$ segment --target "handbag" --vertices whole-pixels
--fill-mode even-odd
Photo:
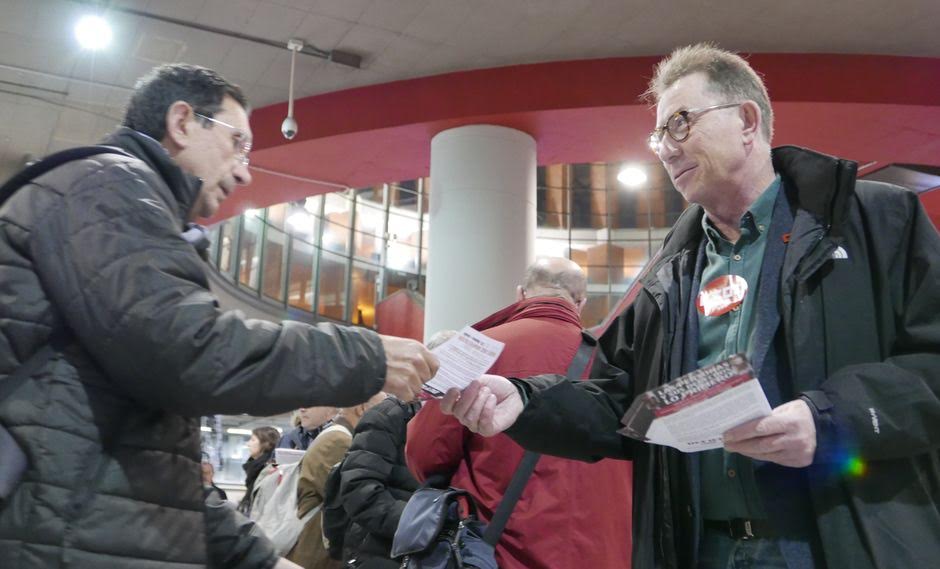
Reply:
[[[401,569],[497,569],[495,546],[541,455],[526,450],[489,524],[484,524],[478,519],[476,502],[466,490],[450,487],[443,489],[425,486],[415,491],[404,508],[392,544],[391,557],[402,560]],[[591,361],[597,342],[588,332],[583,331],[581,344],[566,373],[568,380],[579,380]],[[459,503],[462,497],[468,505],[468,515],[461,518]]]

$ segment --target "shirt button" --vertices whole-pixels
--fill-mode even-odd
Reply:
[[[742,258],[740,254],[736,254],[733,256],[733,260],[737,261],[741,261]]]
[[[734,478],[736,475],[736,471],[733,469],[729,469],[727,472],[728,477],[730,478]]]

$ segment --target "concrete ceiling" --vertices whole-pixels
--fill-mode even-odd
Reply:
[[[28,158],[96,140],[116,126],[135,79],[159,62],[182,61],[213,67],[244,87],[255,107],[286,101],[290,56],[287,50],[120,11],[130,9],[283,43],[296,37],[324,51],[342,50],[362,56],[362,68],[355,69],[307,55],[298,56],[296,97],[447,72],[544,61],[663,54],[677,45],[711,39],[730,49],[751,52],[858,53],[940,57],[936,25],[940,18],[940,3],[935,0],[841,0],[822,2],[811,0],[701,0],[676,2],[608,0],[115,0],[99,3],[114,29],[115,39],[109,50],[95,53],[80,50],[71,31],[80,15],[103,11],[86,3],[67,0],[0,0],[0,173],[4,178]]]

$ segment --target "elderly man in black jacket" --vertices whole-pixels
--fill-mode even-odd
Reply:
[[[684,569],[738,566],[849,569],[901,569],[934,566],[940,558],[940,303],[940,239],[914,193],[885,184],[856,180],[856,164],[796,147],[770,148],[773,114],[762,80],[741,57],[705,44],[678,49],[658,66],[649,90],[657,102],[657,126],[649,140],[676,187],[693,205],[680,218],[641,280],[639,295],[600,340],[605,355],[617,369],[594,370],[595,381],[573,384],[551,375],[521,380],[486,375],[462,393],[450,392],[442,405],[472,430],[488,435],[504,430],[523,446],[537,451],[587,460],[616,456],[634,459],[634,569]],[[725,432],[724,449],[688,454],[618,436],[619,420],[636,395],[736,352],[748,353],[773,409],[770,415]],[[712,311],[701,301],[702,291],[718,291],[723,303]]]
[[[17,191],[0,209],[0,281],[6,301],[0,304],[0,382],[50,342],[58,351],[0,405],[0,421],[25,453],[30,467],[0,514],[0,566],[21,569],[56,567],[107,569],[144,567],[197,568],[206,564],[206,538],[200,470],[199,416],[220,413],[275,414],[303,405],[354,406],[383,389],[410,400],[435,370],[436,360],[418,342],[375,335],[369,330],[288,322],[273,324],[244,318],[239,312],[222,312],[208,289],[205,268],[195,248],[180,235],[186,222],[215,214],[221,201],[252,178],[247,167],[252,136],[242,90],[208,69],[180,64],[159,67],[140,82],[128,106],[123,127],[104,142],[115,150],[58,166]]]

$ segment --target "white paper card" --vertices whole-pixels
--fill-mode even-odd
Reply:
[[[440,366],[435,376],[423,386],[424,390],[434,397],[441,397],[451,388],[464,389],[475,379],[486,373],[497,359],[505,344],[490,338],[468,326],[451,338],[431,351],[439,358]]]

